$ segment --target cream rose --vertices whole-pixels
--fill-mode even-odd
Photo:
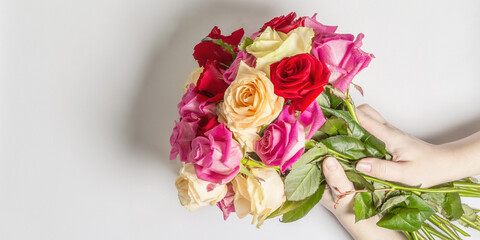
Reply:
[[[214,184],[210,192],[207,189],[208,185],[212,184],[212,183],[198,179],[195,172],[193,164],[185,164],[183,168],[179,171],[180,175],[176,180],[175,185],[178,191],[178,197],[182,206],[186,208],[190,211],[194,211],[203,206],[208,204],[213,205],[222,200],[225,196],[228,190],[226,185]]]
[[[236,138],[242,145],[246,145],[251,150],[253,150],[253,143],[260,137],[257,133],[263,125],[270,124],[279,114],[283,107],[284,99],[274,94],[274,89],[273,85],[263,72],[253,69],[243,62],[241,62],[239,68],[236,78],[226,90],[224,97],[224,102],[220,103],[218,111],[220,116],[219,120],[224,122],[227,126],[234,134]]]
[[[191,83],[196,84],[200,76],[204,69],[203,67],[197,67],[193,69],[193,70],[188,77],[188,78],[185,84],[184,83],[183,91],[185,94],[188,89]]]
[[[247,176],[239,175],[232,181],[233,185],[233,189],[235,193],[234,202],[235,209],[238,217],[242,218],[249,214],[253,214],[252,224],[257,223],[257,227],[262,224],[266,217],[282,205],[286,199],[284,191],[284,183],[275,169],[263,167],[252,167],[250,170],[254,176],[258,177],[258,180]]]
[[[267,73],[269,76],[270,65],[275,62],[279,61],[285,57],[287,57],[303,53],[309,53],[311,49],[311,45],[314,34],[313,29],[305,27],[299,27],[291,31],[287,34],[273,30],[268,26],[261,35],[254,39],[254,42],[246,48],[247,52],[257,57],[256,64],[256,68]]]

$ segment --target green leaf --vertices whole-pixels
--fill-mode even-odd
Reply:
[[[295,169],[292,169],[285,179],[285,190],[286,196],[288,201],[299,201],[304,199],[314,194],[320,184],[321,180],[321,170],[314,164],[306,164],[306,165],[299,167]]]
[[[253,178],[253,179],[257,179],[256,178],[243,164],[240,164],[240,173],[241,173]]]
[[[376,209],[379,209],[380,207],[383,203],[386,197],[386,192],[384,191],[376,191],[372,193],[373,201]],[[375,189],[382,189],[386,187],[385,185],[375,182],[374,181],[373,185]]]
[[[353,137],[347,136],[339,135],[322,140],[321,142],[326,145],[330,152],[342,157],[352,160],[357,160],[366,157],[365,145],[359,140]]]
[[[321,184],[318,188],[316,192],[311,196],[303,201],[301,201],[301,204],[292,210],[284,214],[281,221],[285,223],[295,221],[305,216],[321,199],[323,195],[325,188],[326,184]]]
[[[407,207],[410,208],[420,209],[420,213],[424,218],[424,220],[428,219],[428,217],[429,217],[435,213],[435,210],[428,205],[423,199],[416,195],[410,195],[408,199]]]
[[[329,108],[331,107],[330,102],[329,96],[327,95],[327,91],[323,91],[316,99],[317,103],[319,103],[320,106],[328,107]]]
[[[349,128],[351,132],[353,137],[359,139],[365,143],[369,156],[381,158],[385,156],[386,154],[385,144],[380,140],[361,127],[353,118],[348,111],[334,109],[326,107],[321,106],[322,112],[327,116],[334,116],[342,118],[346,121]]]
[[[355,189],[366,189],[371,192],[373,192],[375,191],[375,187],[361,175],[355,172],[351,171],[347,171],[345,172],[348,179],[354,183]]]
[[[369,193],[362,192],[362,193],[357,194],[354,199],[354,205],[355,221],[357,222],[361,220],[369,218],[377,214],[377,211],[375,207],[373,202],[372,195]]]
[[[251,38],[247,37],[239,44],[239,47],[238,45],[239,50],[244,51],[246,51],[246,47],[247,47],[253,43],[253,40]]]
[[[292,169],[295,169],[304,165],[310,163],[321,160],[323,156],[325,156],[328,152],[328,150],[325,145],[321,144],[322,143],[317,143],[315,146],[304,153],[303,154],[300,159],[295,162],[292,166]]]
[[[450,221],[458,219],[462,216],[464,212],[462,208],[461,199],[459,193],[450,192],[452,193],[422,193],[421,198],[429,201],[433,202],[439,206],[441,210],[440,213]]]
[[[425,220],[422,216],[420,209],[408,208],[395,208],[386,215],[381,218],[377,223],[378,226],[394,230],[407,231],[415,231],[419,229]]]
[[[319,130],[331,136],[340,135],[347,135],[348,133],[348,127],[346,121],[342,118],[332,117],[326,120],[326,121]]]
[[[381,206],[380,213],[383,214],[390,209],[397,206],[403,203],[406,207],[406,203],[405,202],[409,196],[410,195],[398,195],[400,196],[396,196],[392,197],[385,201],[385,203]]]

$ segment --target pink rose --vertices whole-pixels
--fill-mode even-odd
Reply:
[[[234,81],[237,75],[239,66],[242,61],[251,67],[255,67],[256,58],[252,55],[249,55],[247,52],[243,51],[239,51],[235,59],[229,68],[224,72],[223,77],[225,82],[229,85]]]
[[[235,193],[234,191],[231,183],[228,183],[227,186],[227,192],[225,196],[222,200],[217,203],[217,205],[223,213],[224,219],[225,220],[228,218],[231,212],[235,212],[234,201],[234,197]]]
[[[305,17],[304,22],[304,26],[310,28],[312,28],[314,31],[315,35],[327,33],[335,33],[337,26],[330,26],[324,25],[320,23],[316,20],[316,14],[317,16],[316,12],[311,18],[309,17]]]
[[[189,158],[195,166],[195,170],[198,177],[200,179],[214,183],[224,184],[230,181],[236,176],[240,169],[241,160],[243,156],[242,150],[240,146],[232,137],[232,133],[226,128],[224,123],[221,124],[206,132],[204,136],[200,136],[194,139],[191,144],[191,151],[189,155]]]
[[[363,34],[359,34],[354,42],[354,36],[350,34],[321,33],[314,37],[312,45],[312,54],[321,61],[325,62],[331,73],[329,82],[334,82],[333,86],[345,93],[355,75],[364,68],[367,67],[374,55],[365,52],[360,49],[362,45]]]
[[[182,119],[178,122],[175,121],[175,126],[172,132],[170,139],[170,143],[172,147],[170,154],[170,159],[173,160],[179,155],[181,161],[186,163],[191,162],[187,159],[191,149],[191,142],[196,136],[198,125],[198,121],[188,121],[188,119]]]
[[[305,137],[304,128],[299,121],[289,122],[291,121],[285,121],[281,119],[276,119],[278,120],[271,124],[265,129],[263,137],[256,141],[254,147],[255,151],[262,161],[267,166],[279,166],[283,174],[286,169],[290,169],[290,166],[300,158],[304,151],[305,147]]]
[[[190,84],[188,89],[177,106],[179,110],[180,118],[187,118],[193,121],[194,120],[204,116],[211,117],[215,116],[216,108],[214,103],[203,102],[199,101],[198,97],[198,93],[195,92],[195,84]]]
[[[299,115],[298,120],[300,124],[304,127],[305,135],[305,139],[310,139],[320,128],[324,124],[326,120],[317,101],[313,101],[306,109],[306,110]],[[278,120],[281,120],[292,123],[296,121],[295,115],[289,113],[288,107],[285,107],[279,115]]]

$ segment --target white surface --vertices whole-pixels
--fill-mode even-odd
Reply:
[[[226,239],[349,239],[333,216],[318,206],[303,220],[290,224],[269,221],[259,231],[249,224],[250,218],[239,220],[234,215],[225,223],[217,207],[205,207],[191,214],[178,203],[174,183],[180,163],[168,161],[169,139],[174,120],[178,117],[176,106],[181,97],[181,87],[195,64],[191,56],[193,47],[217,24],[226,34],[242,26],[249,34],[273,17],[296,10],[301,16],[319,12],[318,19],[324,24],[339,25],[339,33],[365,33],[364,49],[377,57],[355,80],[365,91],[366,97],[354,96],[357,103],[369,102],[394,124],[412,134],[436,143],[457,139],[480,130],[480,46],[480,1],[404,1],[396,5],[391,1],[284,1],[280,3],[248,0],[235,1],[99,0],[70,1],[56,0],[0,0],[0,239]],[[472,239],[480,239],[479,232]]]

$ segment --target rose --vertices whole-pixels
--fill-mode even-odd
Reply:
[[[209,61],[216,61],[220,63],[223,69],[231,63],[233,59],[232,54],[221,46],[211,41],[207,40],[201,42],[194,47],[194,52],[193,56],[197,61],[200,67],[204,66]],[[215,26],[207,37],[207,38],[212,39],[217,39],[221,40],[225,43],[234,46],[238,45],[244,33],[244,29],[240,29],[234,32],[229,36],[225,36],[221,35],[221,31]],[[236,50],[236,48],[233,49]]]
[[[324,33],[315,37],[312,49],[312,54],[321,61],[323,61],[331,72],[330,82],[333,82],[333,86],[345,93],[356,74],[366,67],[367,67],[374,55],[365,52],[360,49],[362,45],[363,34],[359,34],[354,42],[354,36],[349,34],[344,34]]]
[[[191,141],[195,138],[197,131],[198,126],[198,122],[183,118],[179,122],[175,121],[175,126],[172,132],[170,139],[170,143],[172,148],[170,152],[170,158],[171,160],[175,159],[179,154],[181,162],[190,162],[188,156],[191,149]]]
[[[304,18],[300,18],[296,20],[295,21],[296,15],[295,11],[290,13],[290,14],[277,17],[274,18],[268,22],[264,24],[260,30],[260,32],[263,32],[267,27],[271,27],[272,29],[280,32],[287,33],[296,28],[305,26],[304,25]]]
[[[183,92],[186,93],[192,83],[193,83],[195,86],[201,74],[204,70],[204,68],[202,67],[197,67],[193,69],[191,73],[190,73],[186,82],[184,85]]]
[[[311,43],[314,33],[311,28],[299,27],[291,31],[287,34],[273,30],[268,26],[262,34],[254,39],[253,43],[246,48],[247,52],[257,57],[256,65],[256,69],[263,71],[268,75],[270,71],[270,64],[279,61],[285,57],[292,56],[297,54],[310,52],[311,48]]]
[[[271,80],[274,86],[276,94],[283,97],[287,100],[291,100],[292,102],[289,109],[292,113],[295,110],[303,112],[316,98],[323,90],[329,79],[330,73],[325,64],[320,61],[309,54],[299,54],[294,56],[285,58],[271,65]]]
[[[268,216],[285,202],[284,183],[275,169],[263,167],[251,167],[250,170],[252,174],[258,178],[258,180],[248,176],[239,175],[232,181],[233,189],[235,193],[234,202],[235,209],[238,217],[242,218],[249,214],[253,214],[253,219],[252,224],[258,221],[257,226],[258,228]]]
[[[190,211],[194,211],[203,206],[209,204],[213,205],[220,201],[224,198],[227,193],[227,189],[226,185],[214,185],[209,182],[198,179],[195,173],[194,166],[191,164],[185,164],[180,171],[180,175],[175,182],[175,185],[178,191],[178,197],[181,204]]]
[[[337,27],[338,26],[330,26],[324,25],[320,23],[316,20],[316,14],[317,16],[316,12],[312,17],[305,17],[304,22],[304,26],[310,28],[312,28],[316,36],[317,36],[320,34],[330,33],[334,33],[336,31]]]
[[[195,92],[195,86],[192,82],[187,90],[179,104],[177,105],[179,112],[181,118],[186,118],[190,121],[195,121],[203,117],[211,118],[216,116],[216,108],[215,104],[211,103],[205,102],[200,101],[198,97],[198,93]]]
[[[214,103],[219,101],[223,99],[224,93],[228,86],[228,84],[223,81],[223,70],[220,69],[216,61],[208,61],[205,65],[204,70],[201,74],[198,80],[195,91],[199,94],[199,101],[204,102],[210,102]]]
[[[241,160],[243,157],[243,153],[240,145],[232,138],[232,134],[223,123],[204,133],[206,136],[200,136],[194,139],[191,144],[191,151],[189,155],[189,158],[194,165],[197,176],[200,179],[214,183],[224,184],[230,181],[236,176],[240,169]]]
[[[257,133],[263,125],[270,124],[278,115],[283,107],[284,99],[275,95],[273,85],[263,72],[256,70],[241,62],[238,71],[236,78],[227,89],[225,93],[224,102],[220,103],[218,109],[220,122],[224,122],[230,130],[234,133],[236,138],[242,145],[246,145],[249,149],[253,149],[253,144],[259,137]]]
[[[285,169],[290,169],[290,166],[300,158],[305,149],[305,137],[304,128],[297,119],[292,122],[279,119],[268,126],[263,133],[263,135],[259,140],[255,142],[255,151],[265,165],[270,167],[279,166],[282,173],[285,173]]]
[[[223,213],[224,219],[225,220],[228,218],[231,212],[235,212],[234,202],[234,198],[235,192],[234,194],[232,183],[228,183],[227,186],[227,192],[225,196],[222,200],[217,203],[217,205]]]
[[[325,122],[326,120],[320,107],[317,101],[312,101],[312,103],[297,117],[293,114],[289,112],[287,106],[283,109],[278,118],[278,120],[281,120],[292,123],[298,119],[299,123],[304,127],[305,133],[305,139],[311,139],[313,136],[320,128]]]
[[[234,81],[237,75],[239,66],[242,61],[251,67],[255,67],[256,58],[244,51],[239,51],[235,59],[229,68],[224,72],[223,77],[225,82],[229,85]]]

